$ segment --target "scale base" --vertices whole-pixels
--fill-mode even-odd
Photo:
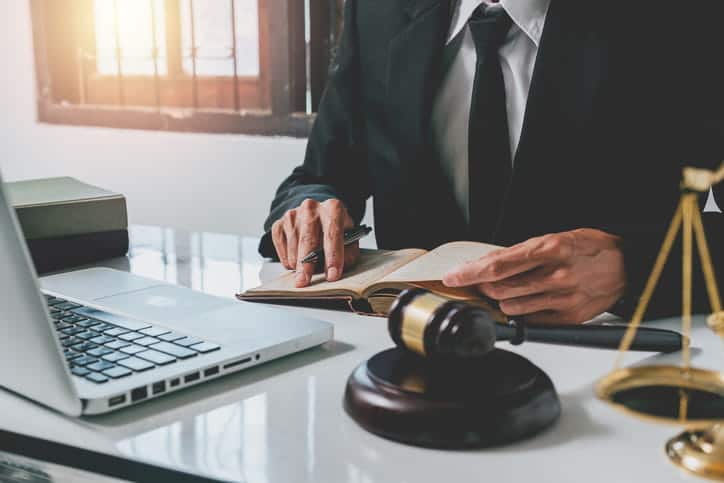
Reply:
[[[724,427],[717,425],[702,431],[685,431],[668,441],[666,451],[671,461],[677,466],[697,476],[715,480],[724,481]]]
[[[527,359],[511,352],[496,349],[480,359],[464,360],[434,361],[400,349],[391,349],[379,353],[357,368],[348,379],[344,402],[347,413],[366,430],[385,438],[417,446],[452,449],[489,447],[510,443],[532,436],[555,422],[560,415],[560,405],[554,386],[546,374]]]

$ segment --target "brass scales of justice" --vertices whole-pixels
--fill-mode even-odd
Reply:
[[[708,326],[724,340],[724,313],[698,204],[698,196],[724,180],[724,162],[717,171],[689,168],[683,169],[682,193],[681,198],[641,297],[619,348],[619,354],[612,372],[598,382],[596,392],[598,397],[629,414],[657,422],[682,426],[686,430],[666,443],[666,452],[672,462],[691,473],[711,479],[724,480],[724,372],[690,367],[691,351],[689,345],[692,321],[692,270],[694,237],[700,259],[712,313],[707,320]],[[630,348],[679,232],[682,232],[682,332],[685,336],[681,366],[667,365],[644,365],[622,368],[623,357]]]

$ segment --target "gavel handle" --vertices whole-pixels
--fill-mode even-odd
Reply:
[[[525,325],[518,322],[512,322],[507,326],[503,326],[506,330],[498,330],[498,340],[508,340],[517,345],[524,341],[583,347],[609,349],[618,349],[627,329],[626,325],[551,326],[539,327]],[[666,353],[681,350],[684,338],[681,334],[675,331],[653,328],[639,327],[630,348],[631,351],[662,352]]]

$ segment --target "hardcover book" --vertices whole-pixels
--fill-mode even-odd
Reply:
[[[310,285],[302,288],[295,287],[295,272],[289,272],[260,286],[237,295],[242,300],[298,305],[338,308],[342,305],[358,313],[383,316],[387,314],[392,303],[403,289],[420,287],[452,299],[473,302],[487,309],[501,321],[507,320],[493,301],[484,297],[473,288],[448,288],[440,281],[450,269],[465,262],[477,259],[499,248],[497,246],[475,242],[460,241],[448,243],[430,251],[419,249],[406,249],[393,251],[381,250],[362,250],[356,265],[344,272],[343,278],[335,282],[327,282],[324,274],[315,274]]]
[[[15,209],[26,240],[58,238],[91,233],[126,230],[128,225],[126,202],[124,195],[87,184],[70,177],[59,177],[6,183],[6,188],[9,198]]]
[[[37,272],[41,274],[126,255],[129,246],[128,223],[126,201],[123,195],[87,184],[71,177],[60,177],[7,183],[5,188],[14,207]]]

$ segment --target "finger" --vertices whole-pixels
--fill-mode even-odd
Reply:
[[[478,290],[485,295],[496,300],[503,300],[517,298],[541,293],[569,291],[573,290],[577,284],[573,271],[566,266],[551,267],[538,267],[530,271],[495,282],[484,282],[478,285]]]
[[[345,263],[344,226],[344,208],[339,200],[330,200],[325,203],[320,215],[323,234],[323,244],[325,259],[325,271],[328,281],[336,281],[340,279],[343,272]]]
[[[289,268],[287,256],[286,238],[284,233],[281,220],[277,220],[272,226],[271,233],[273,243],[275,250],[280,262],[285,268]]]
[[[551,292],[527,296],[504,300],[500,301],[500,308],[506,315],[513,316],[532,314],[538,312],[551,310],[558,311],[570,311],[575,310],[584,303],[583,299],[584,295],[580,292]]]
[[[287,255],[287,268],[291,270],[296,269],[298,248],[298,236],[296,224],[296,210],[291,210],[286,213],[282,219],[282,227],[286,241]]]
[[[297,221],[299,236],[299,241],[297,253],[297,268],[296,287],[305,287],[309,284],[316,267],[315,263],[301,263],[302,258],[319,248],[322,234],[321,226],[317,210],[318,202],[311,200],[307,200],[301,204],[298,210]]]
[[[356,242],[352,244],[347,246],[346,245],[344,252],[345,262],[344,266],[348,269],[354,266],[358,262],[360,255],[360,251],[359,244],[360,243]]]
[[[482,283],[499,281],[549,263],[565,260],[573,254],[573,244],[572,236],[564,233],[533,238],[512,247],[496,251],[478,260],[466,263],[454,269],[444,277],[443,282],[450,287],[464,286]]]

